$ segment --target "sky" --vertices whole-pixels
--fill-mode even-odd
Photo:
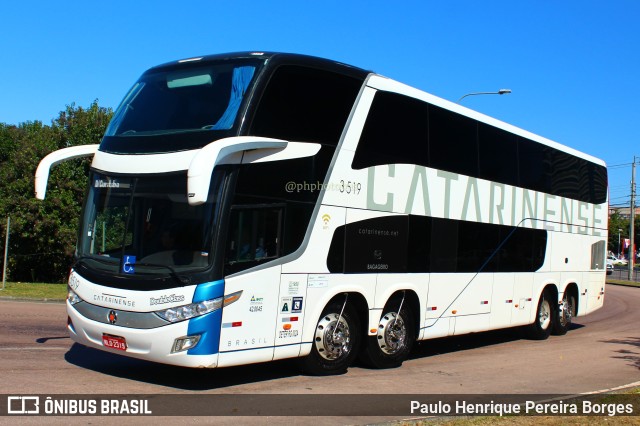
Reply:
[[[636,0],[506,0],[414,0],[234,1],[202,0],[180,1],[113,0],[106,2],[68,0],[64,2],[25,0],[4,3],[0,17],[0,123],[15,124],[38,120],[48,125],[69,104],[86,107],[97,99],[100,106],[114,108],[143,71],[158,64],[201,55],[239,51],[280,51],[320,56],[368,69],[453,102],[468,93],[512,89],[512,94],[466,97],[462,105],[605,160],[610,167],[610,205],[629,204],[631,169],[634,154],[640,158],[640,143],[633,127],[639,124],[640,79],[640,2]]]

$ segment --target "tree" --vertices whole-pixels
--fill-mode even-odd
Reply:
[[[618,240],[620,234],[620,239],[628,238],[629,232],[629,220],[621,216],[617,210],[609,216],[609,221],[608,225],[609,233],[608,250],[617,255],[622,252],[622,245],[621,243],[619,248]],[[620,228],[622,231],[618,232]]]
[[[40,160],[52,151],[70,146],[99,143],[112,115],[111,109],[100,107],[95,100],[87,109],[70,104],[48,127],[37,121],[22,123],[17,126],[0,124],[0,218],[11,217],[10,259],[8,267],[11,280],[57,282],[65,280],[72,263],[82,202],[86,189],[90,159],[83,159],[61,163],[51,170],[45,202],[34,199],[34,174]],[[3,236],[6,225],[2,224]]]

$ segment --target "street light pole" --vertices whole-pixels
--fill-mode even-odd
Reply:
[[[619,234],[618,249],[618,253],[617,257],[620,258],[621,248],[621,233],[622,229],[619,228]]]
[[[498,95],[509,94],[513,92],[509,89],[501,89],[496,92],[478,92],[470,93],[466,94],[459,98],[460,99],[456,103],[460,103],[464,98],[469,96],[484,95]]]
[[[633,280],[633,273],[635,257],[635,243],[634,236],[635,232],[634,228],[635,214],[635,175],[636,157],[634,156],[632,165],[631,188],[630,216],[630,245],[629,250],[628,273],[628,280],[631,281]]]

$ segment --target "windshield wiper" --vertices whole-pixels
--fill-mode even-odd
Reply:
[[[170,276],[176,280],[180,285],[188,285],[191,283],[190,279],[185,277],[181,277],[174,268],[168,265],[151,263],[143,262],[132,263],[131,266],[137,266],[157,268],[164,268],[170,271]],[[76,260],[73,266],[74,268],[80,262],[86,260],[92,260],[104,264],[111,266],[117,266],[121,259],[101,256],[84,255],[80,255]]]

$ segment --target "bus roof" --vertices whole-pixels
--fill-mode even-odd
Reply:
[[[248,51],[244,52],[237,52],[199,56],[165,63],[151,68],[147,71],[155,71],[167,68],[179,67],[191,63],[205,64],[209,62],[218,62],[227,60],[242,59],[256,59],[261,60],[270,66],[276,66],[282,64],[297,65],[323,69],[340,73],[363,79],[372,72],[354,66],[324,58],[300,54],[275,52],[253,51]]]

